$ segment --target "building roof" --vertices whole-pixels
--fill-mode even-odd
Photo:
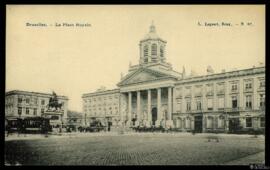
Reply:
[[[83,94],[82,97],[83,98],[93,96],[102,95],[115,93],[119,93],[120,91],[120,89],[118,88],[110,90],[99,91],[88,93]]]
[[[26,95],[36,95],[42,97],[50,97],[53,95],[48,93],[34,92],[27,91],[17,90],[11,90],[13,91],[9,91],[5,93],[6,96],[19,94]],[[66,96],[58,95],[57,97],[61,99],[69,100],[68,99],[68,97]]]
[[[202,81],[206,81],[218,79],[223,79],[232,77],[236,77],[250,75],[265,73],[265,66],[261,66],[263,67],[256,67],[245,69],[233,71],[226,72],[222,73],[218,73],[207,75],[191,77],[189,77],[182,79],[180,79],[175,83],[178,84],[188,83]]]

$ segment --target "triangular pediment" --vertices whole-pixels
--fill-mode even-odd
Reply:
[[[163,78],[167,78],[172,77],[171,75],[160,72],[157,71],[144,68],[141,68],[137,70],[123,78],[120,83],[117,84],[120,85],[125,85],[138,83],[143,82],[145,82],[157,80]]]

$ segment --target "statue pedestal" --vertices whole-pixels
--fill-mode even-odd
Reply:
[[[51,119],[50,120],[50,125],[58,125],[62,126],[63,120],[62,120],[64,113],[64,111],[63,110],[59,111],[55,110],[48,110],[44,112],[43,117]]]

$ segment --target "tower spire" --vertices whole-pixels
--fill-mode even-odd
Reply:
[[[156,29],[154,25],[154,22],[153,19],[150,27],[150,32],[151,32],[155,33],[156,31]]]

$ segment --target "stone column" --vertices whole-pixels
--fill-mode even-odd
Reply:
[[[168,87],[168,119],[166,125],[168,126],[172,126],[173,125],[172,118],[172,88],[170,87]]]
[[[141,108],[140,103],[140,91],[137,91],[137,117],[136,126],[138,126],[141,120],[141,109],[140,106]]]
[[[161,105],[161,88],[158,88],[157,91],[157,120],[155,125],[160,125],[161,118],[162,114]]]
[[[128,120],[129,126],[131,123],[132,109],[132,93],[130,92],[128,92]]]
[[[148,93],[148,103],[147,107],[148,113],[147,111],[148,115],[148,120],[147,123],[148,121],[148,126],[152,125],[152,121],[151,106],[151,91],[149,88]]]

